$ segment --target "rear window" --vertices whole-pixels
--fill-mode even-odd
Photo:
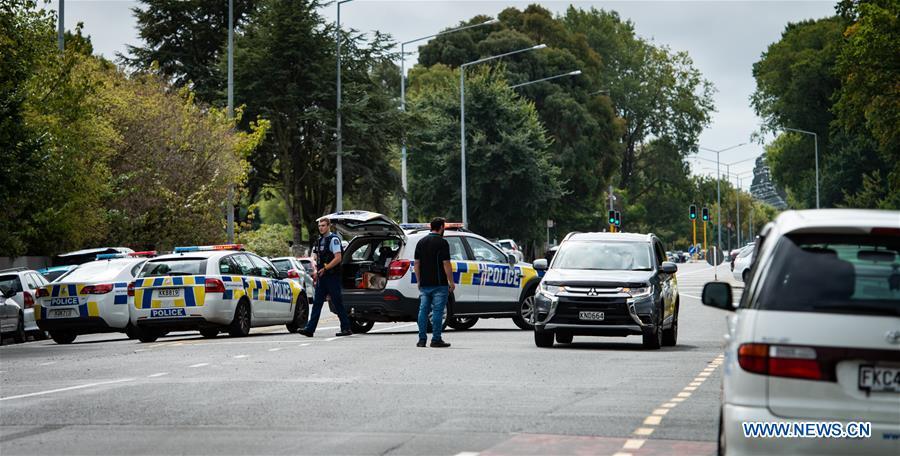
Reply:
[[[201,275],[206,273],[206,268],[207,258],[173,258],[169,259],[157,260],[148,262],[138,276],[139,277],[167,276],[190,275]]]
[[[273,260],[272,263],[278,271],[282,272],[286,272],[292,269],[293,267],[290,260]]]
[[[888,236],[826,235],[817,234],[788,236],[780,240],[775,250],[770,267],[755,304],[758,309],[772,310],[837,313],[865,315],[900,315],[900,237]]]
[[[72,283],[77,282],[97,282],[114,280],[124,270],[134,266],[132,262],[125,263],[114,261],[97,261],[83,264],[79,266],[63,277],[63,281]]]
[[[0,276],[0,287],[10,289],[14,292],[18,293],[23,291],[22,285],[18,275],[14,274],[6,275]]]

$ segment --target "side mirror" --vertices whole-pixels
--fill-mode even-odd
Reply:
[[[517,259],[515,255],[513,254],[507,253],[507,260],[508,264],[513,265],[517,263]]]
[[[548,261],[545,259],[537,259],[533,262],[533,266],[535,270],[544,271],[548,269]]]
[[[660,271],[667,274],[672,274],[676,273],[678,269],[677,265],[671,262],[666,261],[662,263]]]
[[[705,284],[702,294],[702,303],[707,306],[729,311],[734,311],[732,289],[729,283],[721,282],[710,282]]]
[[[286,271],[278,271],[277,270],[276,275],[279,280],[284,280],[288,278],[288,272]]]
[[[4,298],[11,298],[16,295],[12,288],[8,287],[0,287],[0,295],[1,293]]]

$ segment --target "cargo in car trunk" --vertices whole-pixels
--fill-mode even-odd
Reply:
[[[403,244],[401,239],[393,236],[361,236],[352,240],[344,253],[342,264],[342,287],[347,290],[381,290],[386,287],[389,267],[392,261],[398,257]]]

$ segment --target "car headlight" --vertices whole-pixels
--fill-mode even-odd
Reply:
[[[651,295],[653,291],[652,285],[645,285],[647,286],[635,287],[627,287],[622,289],[623,292],[629,294],[633,298],[643,297]]]
[[[550,296],[554,296],[560,292],[565,291],[567,287],[557,285],[549,284],[545,282],[541,282],[540,287],[540,291],[546,295]]]

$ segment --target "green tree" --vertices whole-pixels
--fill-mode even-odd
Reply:
[[[289,225],[277,224],[263,224],[256,230],[244,232],[238,235],[237,241],[243,244],[247,250],[251,251],[260,255],[268,257],[277,257],[290,255],[291,240],[293,236],[292,229]]]
[[[534,215],[543,214],[557,202],[561,192],[559,185],[559,170],[552,162],[549,152],[549,141],[539,120],[534,105],[521,98],[510,88],[502,75],[504,70],[485,68],[468,70],[466,80],[466,150],[468,207],[471,229],[488,237],[511,237],[529,243],[544,238],[544,217]],[[422,127],[409,131],[410,150],[414,151],[409,158],[412,214],[425,218],[441,215],[453,220],[461,219],[459,116],[459,95],[458,72],[440,64],[429,69],[417,68],[412,78],[408,107]]]
[[[144,70],[155,68],[178,86],[187,86],[196,92],[199,99],[208,103],[222,100],[226,82],[226,74],[219,71],[217,63],[227,52],[228,18],[228,0],[140,0],[141,6],[132,8],[143,46],[128,46],[129,56],[120,55],[121,59],[133,68]],[[258,0],[233,0],[233,16],[235,28],[241,30]]]
[[[294,231],[294,245],[303,245],[302,226],[314,232],[315,219],[333,208],[335,197],[335,77],[334,30],[317,12],[321,5],[318,1],[265,0],[259,4],[235,44],[235,97],[242,103],[246,103],[248,118],[264,117],[271,122],[271,131],[257,152],[250,157],[252,166],[251,178],[260,184],[270,184],[279,188],[286,203],[289,221]],[[376,210],[384,210],[392,205],[386,198],[399,187],[399,178],[393,163],[396,159],[396,144],[400,136],[402,119],[390,81],[382,77],[385,67],[396,57],[388,52],[392,45],[387,37],[377,33],[370,37],[351,31],[343,31],[342,59],[343,105],[343,166],[344,192],[353,197],[352,203]]]

